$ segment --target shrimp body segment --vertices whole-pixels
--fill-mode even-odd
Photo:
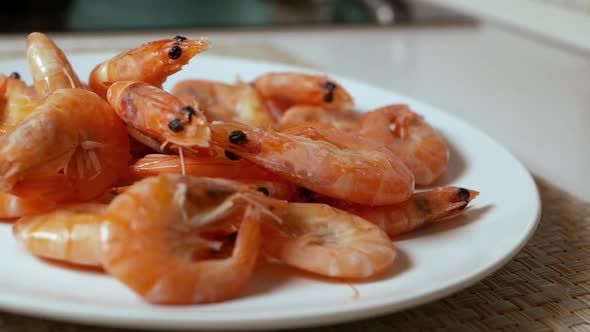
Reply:
[[[26,83],[20,79],[8,77],[0,74],[0,136],[11,130],[23,121],[34,109],[40,102],[40,100],[34,88],[26,85]]]
[[[91,266],[100,266],[100,227],[102,220],[102,214],[106,208],[105,204],[83,203],[67,207],[44,214],[39,214],[23,217],[13,224],[13,234],[16,240],[28,251],[34,255],[70,263]]]
[[[193,146],[208,147],[210,133],[205,116],[197,109],[190,105],[186,105],[178,98],[158,88],[142,82],[121,81],[113,84],[108,91],[108,100],[115,111],[131,128],[135,129],[134,133],[138,132],[160,143],[169,142],[181,147],[189,147]]]
[[[161,175],[136,182],[111,203],[107,211],[108,218],[101,228],[103,266],[107,271],[150,302],[165,304],[181,304],[217,302],[238,296],[245,288],[255,266],[261,242],[260,229],[260,210],[262,205],[253,205],[242,200],[243,204],[236,204],[244,197],[250,195],[253,200],[265,197],[259,193],[249,194],[240,190],[231,182],[216,179],[196,178],[174,175]],[[241,219],[235,244],[227,253],[223,249],[228,235],[214,232],[216,228],[223,229],[226,223],[236,223]],[[208,233],[213,226],[213,236]]]
[[[265,253],[289,265],[311,272],[330,277],[345,278],[365,278],[377,275],[391,267],[397,255],[396,251],[389,237],[375,225],[357,216],[324,204],[310,203],[289,203],[289,207],[279,215],[282,220],[282,224],[268,224],[263,227]]]
[[[49,210],[55,206],[55,203],[51,201],[42,199],[16,196],[6,193],[0,193],[0,219],[5,219],[16,218]]]
[[[390,105],[365,114],[361,117],[359,133],[364,136],[381,142],[401,159],[412,172],[415,178],[416,184],[423,185],[428,185],[433,183],[443,174],[447,167],[449,159],[449,149],[444,139],[419,115],[413,112],[405,105]]]
[[[284,112],[287,109],[295,105],[308,105],[319,106],[328,110],[341,111],[351,111],[353,108],[353,98],[343,87],[327,77],[305,74],[281,72],[267,73],[256,78],[253,83],[255,89],[259,91],[263,98],[268,101],[279,110]]]
[[[0,141],[0,190],[22,196],[43,198],[57,202],[89,200],[99,195],[107,188],[115,184],[120,175],[126,173],[129,157],[129,142],[124,126],[108,104],[94,93],[79,89],[60,89],[48,97],[34,111],[35,115],[28,118]]]
[[[285,129],[301,125],[306,123],[311,124],[328,124],[346,132],[356,132],[358,125],[358,117],[355,113],[343,111],[340,112],[330,111],[318,106],[296,105],[287,110],[281,117],[279,121],[279,129]]]
[[[307,189],[335,198],[344,199],[361,204],[376,205],[394,204],[403,201],[409,197],[413,189],[413,177],[407,168],[389,150],[374,145],[370,141],[335,130],[326,130],[320,134],[323,139],[316,139],[250,127],[242,124],[215,122],[211,124],[212,142]],[[318,133],[319,129],[312,132]]]
[[[480,194],[476,191],[457,187],[441,187],[426,191],[413,194],[411,198],[404,202],[396,205],[372,207],[365,206],[335,203],[334,205],[359,216],[376,224],[382,229],[391,237],[397,236],[414,230],[424,225],[447,219],[455,216],[459,214],[467,207],[468,203],[475,199]]]
[[[35,88],[41,100],[45,98],[58,89],[67,88],[84,88],[82,84],[65,55],[52,40],[42,33],[34,32],[29,35],[27,39],[27,57]]]
[[[167,77],[177,72],[193,57],[199,53],[207,50],[209,44],[208,40],[204,39],[194,40],[179,36],[174,38],[166,39],[150,42],[120,54],[115,57],[100,64],[94,68],[89,77],[89,88],[102,97],[106,98],[107,91],[110,85],[118,81],[140,81],[160,88],[167,78]]]

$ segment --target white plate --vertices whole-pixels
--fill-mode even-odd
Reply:
[[[386,278],[355,284],[361,296],[354,300],[353,291],[347,284],[318,279],[277,267],[260,269],[245,296],[220,304],[177,307],[149,305],[113,278],[96,272],[71,270],[36,259],[17,246],[11,235],[10,224],[0,222],[0,308],[9,311],[64,320],[112,326],[177,329],[260,329],[298,327],[348,321],[397,311],[440,298],[473,284],[507,262],[525,243],[534,231],[540,212],[540,201],[536,187],[529,173],[513,156],[483,133],[467,124],[430,106],[395,93],[336,76],[337,80],[351,92],[359,108],[365,110],[390,103],[408,103],[438,129],[448,140],[452,148],[450,168],[443,184],[456,185],[478,190],[482,193],[462,217],[428,228],[394,241],[402,254],[393,271]],[[280,65],[204,55],[199,57],[179,73],[170,78],[167,87],[182,78],[206,78],[231,82],[238,76],[247,81],[264,72],[284,70],[306,70]],[[82,77],[86,77],[94,65],[108,58],[109,54],[71,56],[71,61]],[[0,62],[0,72],[20,71],[28,81],[26,64],[24,60]]]

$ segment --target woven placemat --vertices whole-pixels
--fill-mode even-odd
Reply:
[[[307,332],[325,331],[354,332],[447,330],[452,331],[483,331],[494,330],[517,331],[590,331],[590,203],[578,199],[537,178],[543,206],[541,221],[536,233],[523,250],[511,261],[498,271],[471,287],[447,298],[409,310],[382,317],[351,323],[305,330]],[[84,331],[112,332],[121,330],[89,327],[9,314],[0,313],[0,332],[33,331],[71,332]]]

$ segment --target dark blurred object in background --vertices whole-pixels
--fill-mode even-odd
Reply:
[[[213,0],[209,1],[177,0],[55,0],[51,1],[31,0],[22,0],[16,3],[10,2],[4,6],[0,14],[3,23],[0,27],[0,32],[65,31],[130,30],[203,27],[262,27],[314,25],[384,25],[407,24],[445,24],[469,21],[465,16],[418,1],[405,0]]]

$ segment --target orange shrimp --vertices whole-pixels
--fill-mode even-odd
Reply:
[[[295,105],[308,105],[319,106],[329,110],[340,111],[351,111],[353,108],[353,98],[344,88],[327,77],[297,73],[275,72],[262,75],[257,78],[253,82],[255,89],[259,91],[263,98],[272,104],[274,108],[282,112]]]
[[[149,302],[165,304],[182,304],[218,302],[236,297],[245,289],[255,266],[261,242],[260,233],[261,211],[270,208],[258,202],[266,197],[258,192],[250,193],[225,180],[188,177],[168,174],[149,178],[137,182],[116,198],[107,208],[107,218],[101,229],[102,243],[102,264],[107,271]],[[235,245],[231,251],[224,250],[225,234],[215,233],[215,227],[223,229],[225,223],[234,223],[236,216],[244,211]]]
[[[0,136],[8,132],[25,119],[34,109],[40,102],[40,101],[33,87],[27,86],[25,82],[16,77],[18,74],[14,72],[13,77],[8,77],[0,74]]]
[[[232,160],[224,158],[186,156],[182,161],[178,155],[150,154],[139,160],[131,167],[131,173],[137,178],[142,178],[167,173],[178,174],[182,174],[182,163],[184,160],[185,175],[201,177],[207,177],[231,179],[268,180],[279,180],[280,178],[276,175],[246,160]],[[234,159],[236,158],[231,154],[227,154]]]
[[[412,111],[405,105],[391,105],[376,109],[361,116],[359,133],[364,136],[381,142],[402,160],[414,175],[417,185],[428,185],[433,183],[443,174],[447,167],[449,159],[449,149],[444,139],[420,116]]]
[[[25,249],[34,255],[70,263],[91,266],[100,266],[100,229],[103,219],[102,215],[106,208],[106,204],[85,203],[65,207],[48,213],[32,215],[19,219],[13,226],[13,236]]]
[[[388,150],[368,140],[334,129],[307,128],[303,133],[299,132],[295,135],[250,127],[243,124],[234,123],[212,122],[211,127],[213,143],[234,153],[239,156],[271,171],[296,184],[325,195],[336,198],[345,199],[361,204],[378,205],[385,205],[398,203],[407,199],[413,191],[413,178],[407,167]]]
[[[240,81],[233,85],[213,81],[199,80],[187,80],[177,83],[172,90],[172,94],[179,96],[186,103],[188,102],[192,103],[197,102],[207,117],[211,121],[235,121],[247,124],[253,126],[262,126],[274,123],[272,115],[265,105],[264,101],[258,92],[250,85]]]
[[[217,81],[201,80],[184,80],[175,84],[171,89],[171,93],[181,99],[186,104],[191,104],[198,103],[199,107],[206,116],[209,121],[228,121],[234,118],[235,114],[233,107],[233,97],[235,93],[235,86]]]
[[[127,170],[129,155],[129,143],[125,129],[121,121],[106,102],[92,92],[80,89],[59,89],[49,96],[34,111],[34,116],[29,117],[0,141],[0,191],[7,192],[20,196],[48,199],[56,202],[83,201],[96,197],[116,182],[119,176]]]
[[[289,207],[279,215],[283,222],[279,224],[263,224],[263,249],[266,254],[287,264],[307,271],[326,276],[341,278],[366,278],[377,275],[391,267],[397,255],[395,248],[386,234],[375,225],[357,216],[324,204],[304,203],[289,203]]]
[[[167,78],[167,77],[177,72],[196,55],[201,52],[206,51],[210,43],[205,39],[194,40],[179,36],[172,38],[149,42],[138,47],[122,53],[113,58],[102,63],[95,67],[91,73],[89,79],[89,88],[96,93],[105,99],[110,85],[118,81],[140,81],[160,88]]]
[[[440,187],[428,191],[415,193],[411,198],[404,202],[396,205],[375,207],[358,205],[341,202],[335,202],[332,200],[327,200],[330,204],[350,212],[376,224],[382,229],[391,237],[393,237],[410,232],[422,226],[433,223],[453,217],[459,214],[466,208],[468,204],[478,196],[479,192],[463,188],[455,187]]]
[[[121,81],[113,84],[108,91],[108,101],[120,118],[127,123],[130,135],[144,144],[158,148],[158,145],[171,143],[177,147],[208,147],[210,133],[205,116],[197,109],[189,105],[184,104],[180,99],[158,88],[142,82]]]
[[[0,219],[7,219],[18,218],[23,216],[41,212],[51,210],[55,205],[55,203],[51,201],[42,199],[25,197],[20,197],[5,193],[0,193]]]
[[[345,132],[356,132],[358,127],[358,120],[359,116],[352,112],[342,111],[338,112],[330,111],[318,106],[296,105],[289,108],[281,117],[279,121],[278,128],[282,130],[288,128],[301,125],[305,123],[314,124],[314,123],[329,124]]]
[[[83,85],[74,71],[70,63],[64,54],[51,39],[42,33],[34,32],[29,35],[27,39],[27,57],[35,88],[40,98],[44,99],[58,89],[67,88],[83,88]]]

